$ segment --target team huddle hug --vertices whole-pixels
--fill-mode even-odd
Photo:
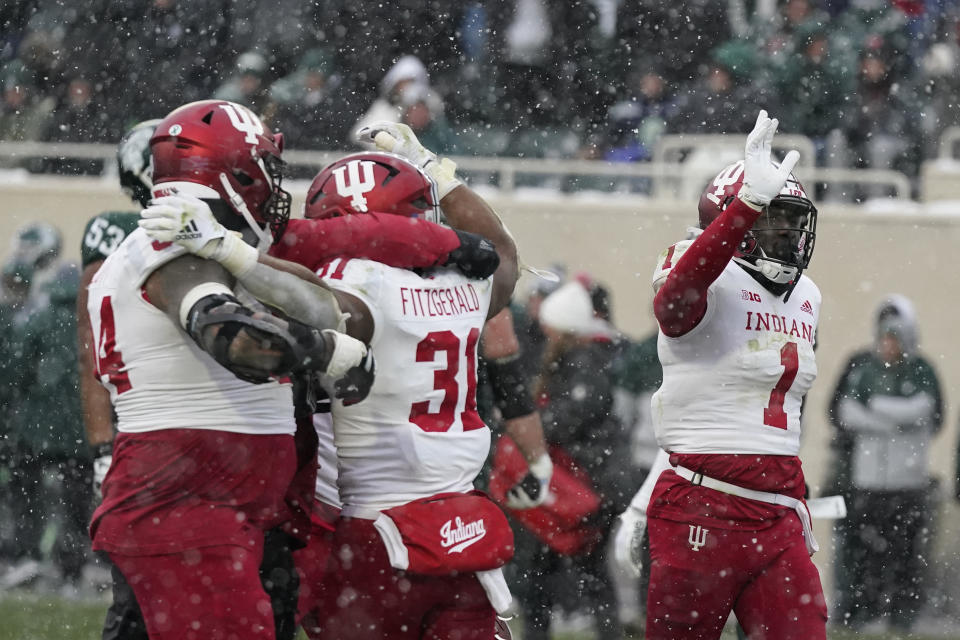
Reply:
[[[99,445],[96,472],[102,498],[90,525],[93,548],[109,556],[115,583],[111,615],[124,637],[155,640],[196,638],[291,639],[300,628],[312,639],[506,640],[517,609],[502,570],[514,556],[514,534],[505,510],[524,523],[556,523],[570,506],[565,485],[577,473],[549,453],[507,310],[520,267],[515,241],[491,206],[458,178],[455,164],[424,148],[407,125],[385,122],[363,127],[355,136],[366,151],[345,156],[318,172],[307,191],[302,218],[291,218],[291,196],[283,187],[283,138],[246,107],[219,99],[183,105],[161,120],[140,124],[121,145],[140,144],[153,174],[139,174],[137,229],[87,267],[81,305],[88,334],[82,358],[103,387],[83,386],[87,419],[116,430]],[[613,550],[620,565],[639,571],[643,539],[649,538],[650,577],[646,634],[660,640],[719,638],[731,610],[751,638],[814,640],[825,637],[826,610],[820,579],[809,555],[816,551],[799,457],[801,404],[816,375],[814,345],[822,296],[805,272],[814,250],[817,211],[792,172],[799,156],[794,150],[779,164],[770,155],[777,123],[761,110],[741,161],[722,169],[699,201],[699,229],[660,254],[652,276],[663,380],[651,403],[662,458],[613,531]],[[491,451],[491,431],[478,412],[478,359],[485,358],[498,406],[524,460],[495,500],[474,487]]]

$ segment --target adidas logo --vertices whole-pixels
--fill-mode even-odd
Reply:
[[[813,315],[813,311],[812,306],[809,300],[805,300],[801,307],[800,306],[801,311],[807,312],[808,314]]]
[[[448,554],[458,553],[482,539],[486,533],[483,519],[466,523],[465,524],[459,516],[453,520],[449,520],[440,528],[441,544],[444,548],[449,548]]]
[[[198,239],[202,237],[195,220],[190,220],[181,230],[176,236],[176,240],[193,239]]]

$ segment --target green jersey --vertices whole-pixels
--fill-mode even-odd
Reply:
[[[90,219],[85,227],[81,247],[81,257],[82,269],[94,262],[103,260],[116,250],[127,236],[138,227],[139,213],[133,212],[125,212],[109,211],[100,214]]]

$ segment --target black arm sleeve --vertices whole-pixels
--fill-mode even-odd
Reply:
[[[297,371],[324,370],[329,361],[331,346],[320,331],[291,319],[284,319],[265,313],[257,313],[242,305],[234,296],[225,294],[213,294],[200,299],[190,309],[187,320],[187,332],[201,348],[208,352],[217,362],[243,380],[258,384],[268,382],[272,376],[281,376]],[[241,332],[256,341],[264,352],[281,353],[280,363],[269,369],[250,362],[238,362],[231,353],[231,345]],[[219,329],[215,332],[206,330],[214,327]]]
[[[504,419],[511,419],[531,414],[535,411],[535,407],[527,378],[518,353],[508,358],[496,360],[487,360],[487,366],[496,405],[500,411]]]

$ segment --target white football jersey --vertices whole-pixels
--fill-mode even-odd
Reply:
[[[334,442],[333,419],[331,412],[313,414],[313,421],[314,427],[318,437],[318,464],[315,491],[315,497],[326,504],[338,508],[342,506],[340,501],[338,487],[338,466],[337,455]]]
[[[749,453],[797,456],[800,450],[800,407],[817,374],[814,345],[821,300],[820,291],[810,279],[803,275],[787,302],[769,292],[732,260],[717,280],[708,287],[706,316],[687,334],[673,338],[659,332],[658,354],[663,367],[663,383],[651,401],[658,444],[670,453]],[[692,241],[683,241],[661,253],[654,274],[654,285],[657,289]]]
[[[186,252],[178,246],[155,243],[142,230],[136,229],[104,263],[89,286],[88,307],[96,352],[96,374],[110,391],[120,432],[142,432],[166,429],[211,429],[252,434],[292,434],[295,430],[291,386],[273,381],[257,385],[240,380],[199,347],[169,316],[148,301],[144,283],[154,270]]]
[[[340,497],[344,504],[383,510],[438,493],[469,491],[490,450],[490,431],[476,412],[477,346],[490,304],[493,279],[471,280],[454,270],[438,269],[424,275],[366,260],[335,260],[318,273],[328,285],[360,298],[371,311],[375,328],[371,344],[376,360],[376,379],[369,396],[357,405],[345,406],[337,400],[333,404],[335,443],[338,457]]]

